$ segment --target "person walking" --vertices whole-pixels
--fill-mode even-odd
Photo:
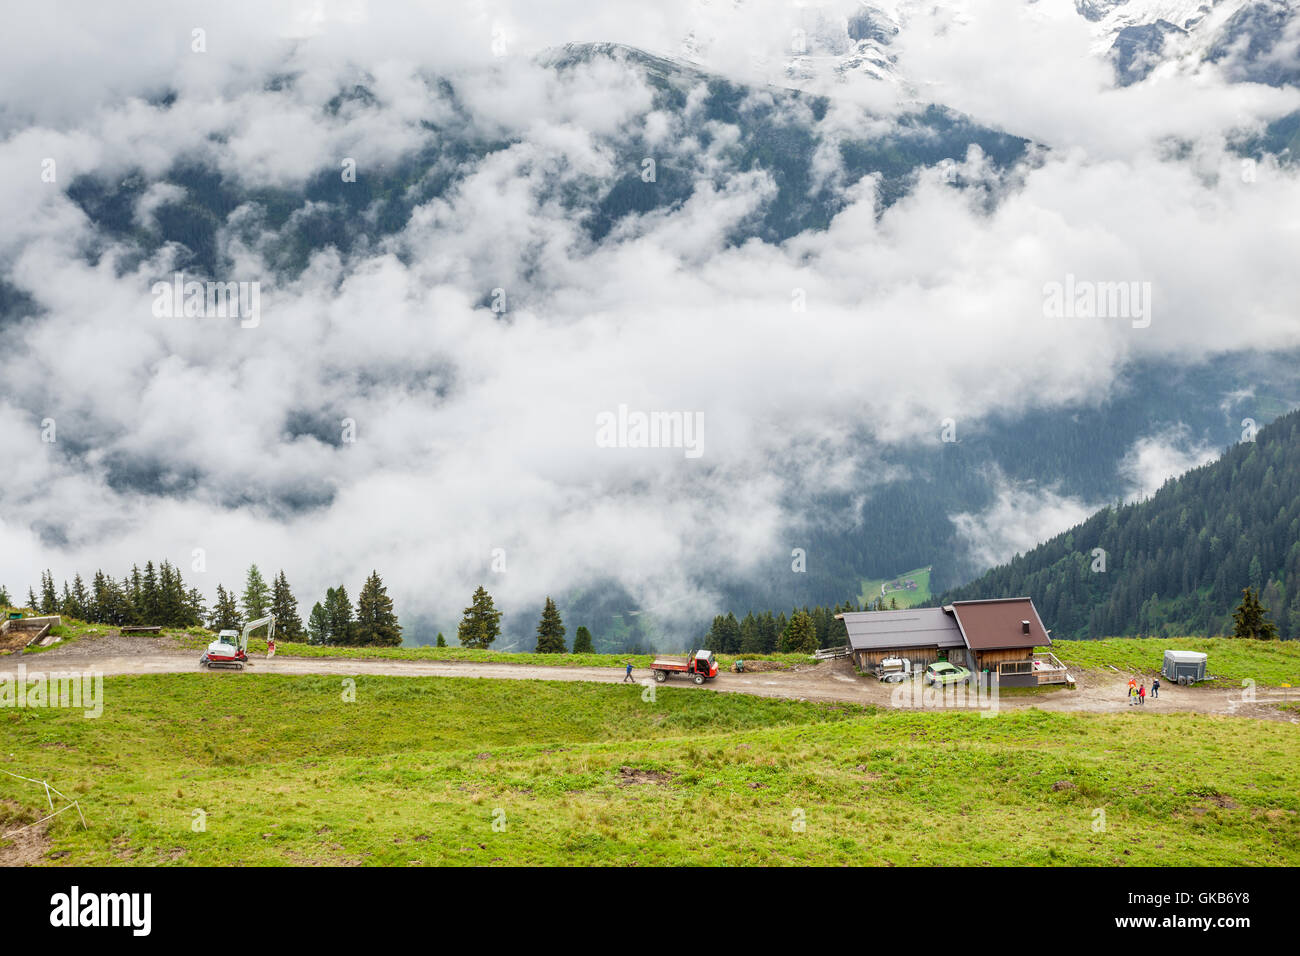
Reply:
[[[629,660],[624,663],[626,668],[623,682],[634,682],[632,675],[633,665]]]
[[[1160,682],[1158,677],[1153,679],[1151,696],[1158,699],[1159,694]]]
[[[1128,690],[1129,704],[1132,705],[1135,703],[1136,686],[1136,680],[1132,677],[1128,683]]]
[[[1138,694],[1138,701],[1139,705],[1144,705],[1146,694],[1145,682],[1143,682],[1139,685]]]

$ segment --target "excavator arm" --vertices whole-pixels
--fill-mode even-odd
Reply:
[[[273,614],[268,616],[252,621],[245,625],[241,633],[239,647],[240,651],[246,654],[250,634],[255,630],[263,625],[267,625],[267,639],[269,643],[273,637],[275,624],[275,620]]]

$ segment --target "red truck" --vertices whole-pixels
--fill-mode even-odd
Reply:
[[[651,665],[656,682],[665,682],[670,673],[681,673],[691,675],[696,684],[703,684],[705,680],[715,678],[719,672],[713,650],[698,650],[685,659],[671,658],[656,658]]]

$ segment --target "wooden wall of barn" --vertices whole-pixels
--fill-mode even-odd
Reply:
[[[910,660],[914,672],[922,670],[929,664],[942,659],[961,665],[966,665],[968,650],[963,647],[939,648],[935,646],[928,647],[913,647],[857,650],[852,653],[858,670],[874,672],[881,660],[888,658],[901,658]]]
[[[1033,661],[1034,648],[1010,648],[1008,649],[994,649],[971,652],[975,659],[975,665],[972,669],[980,672],[986,668],[995,672],[999,663],[1006,661]]]
[[[998,664],[1010,661],[1034,661],[1034,648],[998,648],[991,650],[972,650],[971,657],[975,657],[975,666],[970,669],[978,674],[986,668],[996,673]],[[1039,680],[1032,670],[1026,674],[1002,674],[997,678],[1002,687],[1036,687]]]

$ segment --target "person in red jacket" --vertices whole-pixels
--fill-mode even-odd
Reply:
[[[1145,703],[1146,692],[1145,683],[1144,681],[1139,685],[1138,692],[1138,703],[1141,705]]]

